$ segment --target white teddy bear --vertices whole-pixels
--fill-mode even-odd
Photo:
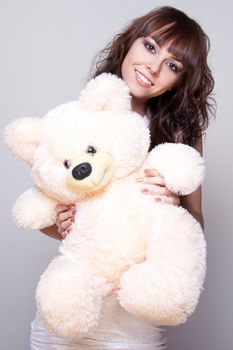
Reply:
[[[205,275],[206,245],[201,227],[185,208],[170,205],[156,203],[153,197],[142,194],[140,184],[134,180],[142,175],[145,168],[156,168],[165,179],[166,186],[176,194],[186,195],[194,191],[202,182],[204,175],[204,167],[203,160],[197,151],[187,145],[166,143],[158,146],[148,153],[150,141],[149,131],[142,117],[131,111],[131,99],[128,88],[122,80],[110,74],[103,74],[89,82],[81,94],[79,100],[64,104],[50,111],[42,118],[21,118],[10,123],[6,130],[6,139],[11,150],[30,165],[31,173],[36,185],[21,195],[14,205],[13,214],[19,226],[33,230],[37,230],[54,224],[56,216],[55,208],[58,203],[77,203],[78,207],[77,217],[70,233],[61,243],[59,250],[59,256],[55,257],[41,278],[37,288],[36,296],[39,313],[44,323],[49,330],[60,336],[67,337],[83,337],[98,325],[103,299],[110,293],[116,293],[120,305],[127,311],[137,317],[146,319],[161,325],[177,325],[186,321],[197,305]]]

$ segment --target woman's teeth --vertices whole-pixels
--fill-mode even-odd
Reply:
[[[148,86],[151,86],[152,84],[144,75],[139,72],[140,71],[135,70],[136,75],[139,81],[140,83],[141,81],[144,85]]]

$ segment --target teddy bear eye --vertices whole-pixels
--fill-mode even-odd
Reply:
[[[66,168],[69,169],[71,165],[71,160],[65,160],[63,163]]]
[[[87,147],[87,148],[86,152],[89,153],[93,154],[92,155],[96,153],[97,151],[95,147],[90,145]]]

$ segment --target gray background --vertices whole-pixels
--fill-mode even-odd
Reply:
[[[76,98],[84,85],[94,54],[104,46],[128,21],[160,5],[171,5],[179,8],[198,20],[210,37],[212,45],[210,63],[216,82],[215,94],[218,105],[217,119],[211,124],[204,145],[207,173],[203,194],[203,208],[205,219],[205,234],[208,245],[208,271],[205,287],[197,310],[185,325],[168,329],[168,338],[169,350],[233,350],[232,330],[232,287],[233,283],[232,266],[233,241],[232,234],[232,148],[232,88],[233,84],[232,45],[233,26],[232,22],[232,1],[167,1],[131,0],[111,1],[33,0],[1,0],[0,5],[0,123],[1,131],[12,118],[23,116],[40,116],[56,105]],[[35,314],[34,292],[39,277],[57,250],[58,243],[38,232],[27,232],[17,229],[11,219],[11,208],[15,198],[31,185],[28,168],[21,162],[14,159],[1,139],[1,246],[0,262],[1,274],[0,316],[1,350],[29,350],[29,340],[30,322]]]

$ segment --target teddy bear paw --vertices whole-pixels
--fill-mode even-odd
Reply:
[[[147,262],[139,264],[133,266],[126,272],[123,275],[120,282],[120,289],[118,293],[118,301],[125,310],[137,317],[145,319],[158,325],[176,325],[185,322],[187,317],[187,310],[189,308],[184,299],[182,289],[175,285],[171,285],[171,280],[166,278],[166,274],[164,271],[156,269],[156,266]]]
[[[102,296],[101,291],[98,287],[93,276],[85,269],[76,263],[59,257],[52,262],[42,277],[38,285],[36,295],[38,310],[41,318],[47,328],[52,332],[61,337],[80,338],[87,334],[93,328],[98,325],[98,321],[101,305]]]

